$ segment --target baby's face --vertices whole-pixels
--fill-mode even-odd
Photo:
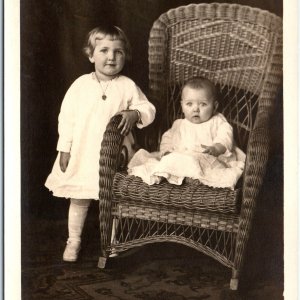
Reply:
[[[203,88],[197,89],[187,86],[182,89],[182,99],[181,104],[184,115],[187,120],[193,123],[198,124],[208,121],[212,116],[216,109],[218,104],[212,97],[210,92]]]

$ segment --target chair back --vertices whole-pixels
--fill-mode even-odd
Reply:
[[[203,76],[213,81],[217,86],[220,92],[219,111],[223,113],[234,129],[236,142],[245,152],[250,132],[256,126],[262,126],[257,119],[258,113],[264,115],[264,119],[268,118],[274,106],[274,99],[282,82],[282,19],[274,14],[252,7],[233,4],[211,3],[213,4],[192,4],[172,9],[162,15],[154,23],[150,33],[149,42],[149,86],[151,99],[157,107],[160,114],[160,128],[161,134],[170,127],[175,119],[182,117],[180,102],[180,93],[184,82],[189,78],[196,76]]]

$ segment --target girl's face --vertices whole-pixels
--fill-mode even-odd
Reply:
[[[199,124],[208,121],[216,110],[219,103],[213,99],[210,92],[203,88],[197,88],[197,89],[187,86],[182,89],[182,98],[181,102],[182,110],[186,119],[192,123]]]
[[[104,36],[106,37],[100,40],[96,40],[96,45],[93,54],[89,59],[89,61],[95,64],[95,69],[98,79],[106,81],[106,80],[110,80],[114,78],[118,73],[120,73],[124,66],[125,62],[125,56],[124,43],[120,40],[112,40],[110,36]]]

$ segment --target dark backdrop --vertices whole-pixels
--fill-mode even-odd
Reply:
[[[147,93],[148,78],[147,45],[148,35],[154,20],[158,18],[160,14],[171,8],[191,3],[187,0],[75,0],[22,0],[21,5],[21,162],[22,226],[28,226],[33,218],[41,218],[46,220],[58,218],[66,218],[66,207],[61,211],[61,205],[66,205],[67,201],[55,200],[44,186],[45,180],[51,169],[56,155],[57,131],[57,118],[63,96],[70,85],[79,75],[92,71],[92,66],[82,54],[81,50],[86,33],[101,22],[110,22],[119,26],[126,32],[132,44],[133,52],[132,64],[127,68],[127,74]],[[282,261],[282,193],[282,107],[279,103],[274,119],[274,125],[272,133],[272,146],[268,171],[258,208],[255,234],[250,252],[254,255],[262,251],[268,259],[270,272],[275,268],[279,268],[281,273]],[[282,17],[282,0],[243,0],[241,1],[228,1],[257,7],[268,10]],[[264,242],[262,246],[260,241],[261,237]],[[274,253],[271,257],[266,253]]]

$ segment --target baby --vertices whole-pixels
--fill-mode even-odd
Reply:
[[[244,169],[245,155],[240,149],[235,146],[233,138],[233,129],[222,114],[217,112],[218,104],[216,86],[209,80],[202,77],[196,77],[190,79],[184,84],[181,95],[181,107],[185,118],[175,120],[171,128],[163,134],[159,152],[149,153],[143,149],[138,151],[133,157],[128,166],[128,173],[142,178],[144,182],[151,185],[160,182],[162,178],[167,179],[170,183],[180,185],[185,177],[197,179],[204,184],[214,187],[228,187],[233,189]]]

